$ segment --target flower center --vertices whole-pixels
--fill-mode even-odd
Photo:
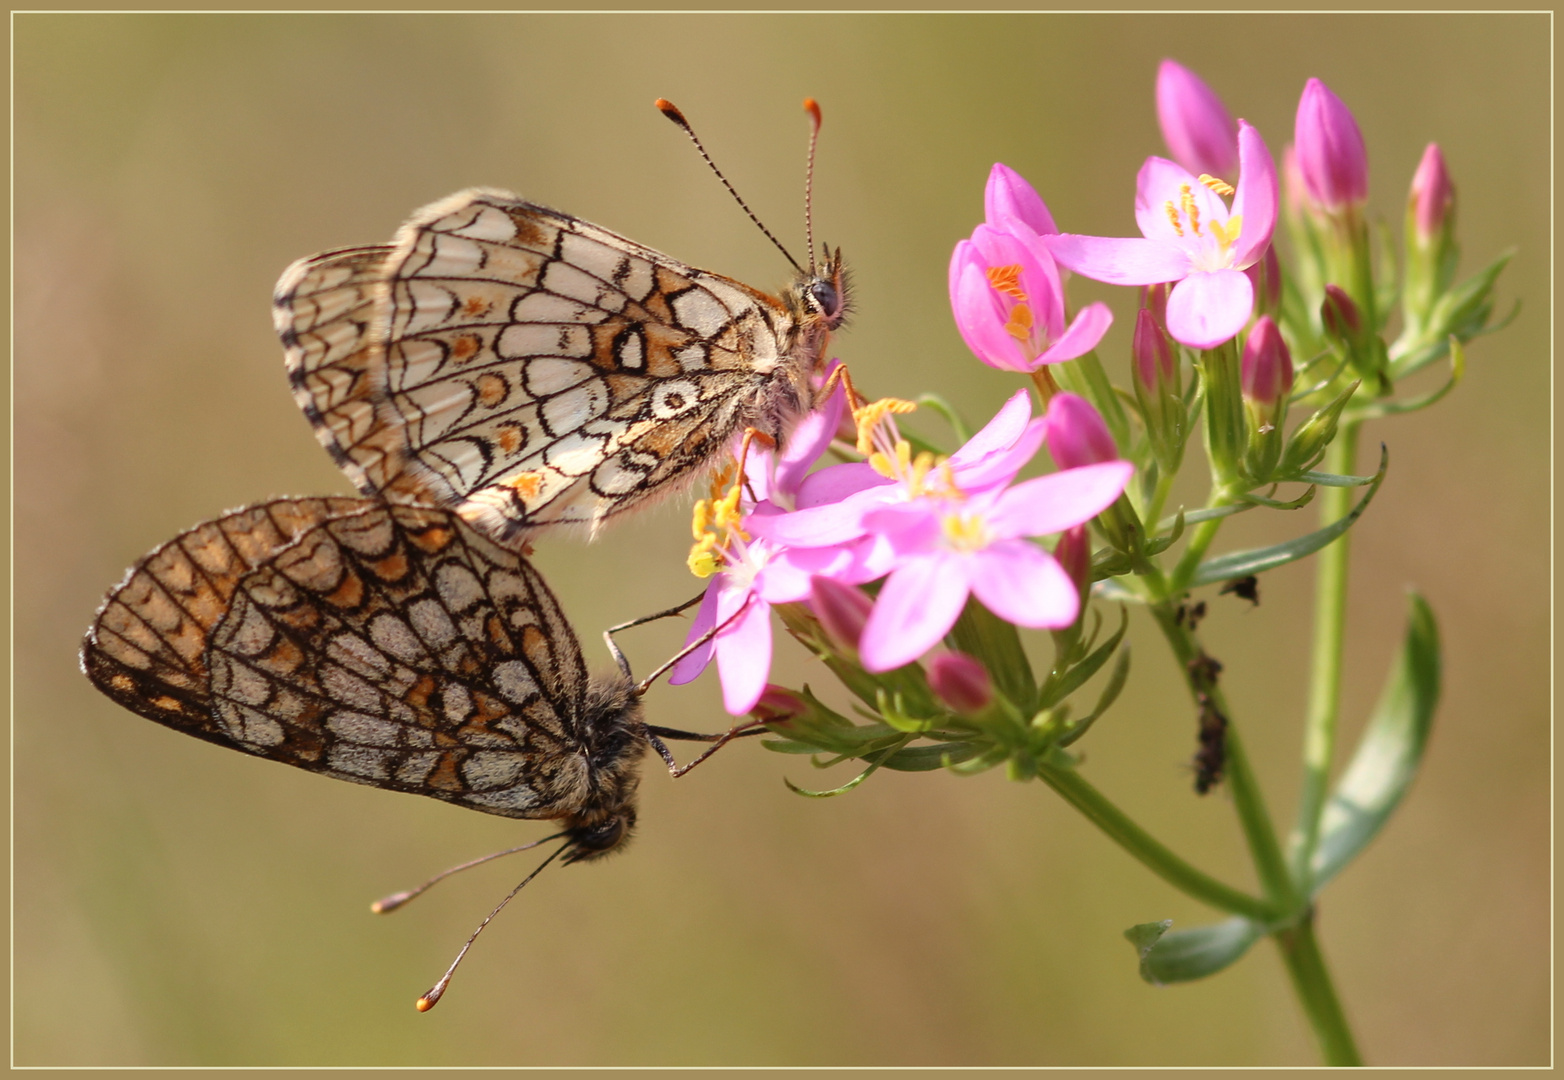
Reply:
[[[1165,200],[1163,209],[1177,237],[1199,241],[1193,260],[1197,269],[1208,272],[1231,268],[1233,261],[1233,249],[1242,227],[1242,215],[1232,215],[1223,220],[1215,218],[1202,222],[1199,206],[1195,199],[1192,184],[1181,184],[1177,203],[1171,199]],[[1220,179],[1203,173],[1199,183],[1220,196],[1232,195],[1236,189]]]
[[[941,524],[944,537],[949,547],[959,552],[973,552],[987,547],[990,540],[990,532],[983,518],[977,514],[952,513],[943,516]]]

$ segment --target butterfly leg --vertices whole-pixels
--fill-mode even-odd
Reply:
[[[614,639],[613,635],[628,629],[667,617],[671,617],[682,613],[701,601],[704,596],[703,592],[675,607],[653,614],[641,617],[612,627],[605,631],[604,637],[608,647],[617,665],[626,678],[633,678],[628,661]]]
[[[707,759],[732,739],[764,733],[764,720],[751,720],[734,726],[726,732],[716,735],[692,733],[657,727],[647,728],[649,739],[665,762],[672,777],[677,779]],[[713,743],[688,764],[680,766],[659,736],[670,738],[708,741]]]

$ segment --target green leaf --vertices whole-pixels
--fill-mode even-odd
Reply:
[[[1234,917],[1218,924],[1171,932],[1172,920],[1137,925],[1125,931],[1125,936],[1136,947],[1140,960],[1140,976],[1149,983],[1158,986],[1190,981],[1214,974],[1238,960],[1265,932],[1264,926],[1245,917]]]
[[[1301,559],[1318,551],[1347,531],[1365,511],[1381,485],[1388,469],[1388,449],[1382,445],[1381,463],[1370,486],[1356,506],[1344,517],[1328,526],[1290,541],[1269,547],[1232,553],[1207,560],[1198,566],[1190,582],[1192,586],[1205,585],[1258,573]]]
[[[1436,620],[1426,601],[1414,592],[1410,595],[1407,633],[1379,701],[1353,757],[1322,815],[1320,843],[1313,860],[1313,883],[1316,890],[1332,878],[1373,839],[1398,804],[1416,775],[1428,738],[1440,692],[1441,674],[1440,645]]]
[[[893,770],[913,772],[939,769],[947,764],[964,762],[978,755],[983,748],[969,742],[944,742],[910,747],[899,750],[881,762],[882,767]]]
[[[974,656],[983,662],[999,692],[1024,713],[1031,713],[1036,696],[1036,683],[1031,667],[1015,627],[994,615],[974,598],[969,598],[961,615],[947,638],[951,647]]]
[[[1294,478],[1298,481],[1315,485],[1329,487],[1348,487],[1363,486],[1373,482],[1375,478],[1371,476],[1356,476],[1305,471]]]
[[[1253,509],[1253,504],[1244,504],[1234,503],[1221,506],[1204,508],[1187,512],[1181,509],[1178,515],[1166,518],[1157,523],[1156,530],[1158,534],[1174,529],[1181,515],[1186,525],[1190,525],[1237,514]]]
[[[1125,685],[1130,665],[1130,648],[1127,644],[1122,651],[1092,713],[1072,723],[1064,736],[1058,740],[1058,746],[1068,746],[1083,736],[1093,723],[1111,707]]]
[[[1448,345],[1452,368],[1450,378],[1438,388],[1418,397],[1399,401],[1376,402],[1360,410],[1357,415],[1362,419],[1375,419],[1387,416],[1418,411],[1434,404],[1456,387],[1464,377],[1465,367],[1465,354],[1463,345],[1455,335],[1450,335]]]
[[[1046,682],[1037,703],[1037,709],[1049,708],[1066,698],[1095,674],[1109,658],[1123,639],[1128,627],[1128,611],[1121,605],[1121,626],[1109,640],[1092,652],[1079,664],[1065,672],[1055,683],[1052,679]]]
[[[1279,510],[1292,510],[1301,509],[1313,500],[1315,493],[1315,488],[1311,485],[1296,499],[1283,501],[1261,496],[1252,492],[1242,493],[1238,497],[1243,500],[1257,505]]]

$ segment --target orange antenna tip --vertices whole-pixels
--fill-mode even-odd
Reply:
[[[805,98],[803,105],[805,111],[810,114],[812,120],[815,125],[821,124],[821,110],[816,100],[812,98]]]
[[[668,118],[682,127],[688,128],[688,122],[680,110],[672,102],[659,97],[654,103],[656,108]]]
[[[434,1006],[438,999],[432,999],[427,996],[419,998],[415,1004],[415,1008],[420,1012],[426,1012]]]

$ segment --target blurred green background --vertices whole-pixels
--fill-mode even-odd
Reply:
[[[463,875],[394,917],[372,918],[368,901],[454,863],[543,833],[541,827],[319,778],[187,739],[131,716],[95,693],[76,670],[76,644],[102,594],[144,550],[220,510],[268,496],[349,491],[289,399],[267,300],[289,261],[334,246],[386,240],[412,208],[471,184],[508,187],[757,286],[781,285],[787,269],[650,103],[662,95],[680,104],[751,205],[797,249],[806,94],[823,102],[816,234],[845,249],[857,281],[858,316],[833,347],[872,395],[939,390],[981,420],[1020,384],[967,355],[947,312],[946,259],[982,215],[982,184],[995,159],[1028,175],[1067,231],[1130,236],[1134,170],[1160,147],[1152,96],[1156,62],[1169,55],[1196,69],[1281,152],[1305,78],[1320,75],[1355,111],[1369,144],[1374,208],[1399,230],[1406,183],[1427,140],[1441,142],[1458,185],[1466,270],[1518,244],[1499,295],[1526,303],[1513,328],[1471,347],[1468,381],[1438,409],[1369,429],[1392,448],[1391,476],[1356,536],[1346,695],[1347,745],[1374,699],[1400,633],[1407,585],[1424,589],[1440,618],[1448,657],[1445,696],[1424,774],[1384,836],[1324,896],[1322,939],[1367,1058],[1375,1064],[1542,1065],[1549,1056],[1548,372],[1549,26],[1546,16],[15,16],[15,397],[14,1060],[17,1064],[1311,1064],[1317,1059],[1271,945],[1204,983],[1157,991],[1139,981],[1124,927],[1167,916],[1189,926],[1214,916],[1145,873],[1041,786],[941,774],[879,775],[845,798],[810,802],[786,791],[781,777],[821,787],[806,762],[740,745],[675,784],[648,761],[640,836],[624,858],[546,873],[491,928],[433,1014],[411,1010],[475,923],[527,867],[515,860]],[[1203,868],[1252,884],[1226,792],[1192,795],[1195,718],[1165,651],[1137,620],[1131,688],[1084,744],[1086,776]],[[1291,820],[1313,572],[1303,564],[1267,576],[1261,608],[1215,598],[1205,631],[1279,821]],[[600,628],[690,596],[683,506],[635,518],[593,545],[546,539],[536,555],[598,665]],[[655,722],[715,729],[725,720],[707,680],[650,695]],[[1308,512],[1245,516],[1223,533],[1223,550],[1278,540],[1314,527]],[[1120,318],[1102,356],[1123,382],[1132,297],[1076,281],[1075,302],[1109,295]],[[675,648],[683,627],[663,625],[628,637],[632,660],[645,671]],[[791,643],[781,643],[774,678],[825,682]]]

